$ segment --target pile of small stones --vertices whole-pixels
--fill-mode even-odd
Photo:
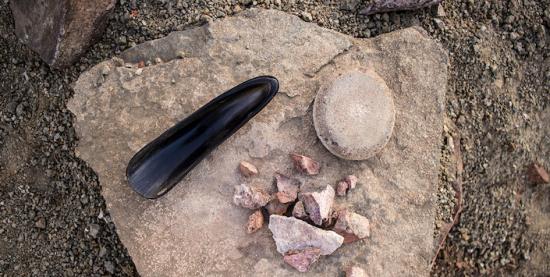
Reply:
[[[358,181],[357,177],[353,175],[346,176],[336,184],[336,190],[330,185],[319,191],[301,191],[302,182],[295,178],[276,172],[274,176],[274,183],[277,191],[271,194],[257,185],[244,183],[236,186],[233,201],[235,205],[255,211],[249,217],[245,230],[250,234],[255,232],[262,228],[266,219],[264,215],[268,216],[269,222],[269,228],[272,233],[277,247],[277,251],[282,254],[285,262],[300,272],[307,272],[316,261],[323,255],[330,255],[344,243],[350,243],[367,238],[370,234],[369,220],[363,216],[346,209],[339,209],[333,206],[335,196],[345,196],[355,188]],[[295,154],[290,154],[290,158],[299,172],[307,176],[317,175],[320,171],[320,164],[311,158],[303,155]],[[259,174],[257,169],[251,162],[243,161],[239,165],[239,171],[246,178]],[[353,267],[346,269],[347,276],[366,276],[361,268]]]

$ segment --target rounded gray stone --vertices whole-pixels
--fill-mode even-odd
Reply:
[[[331,153],[343,159],[352,160],[365,160],[379,152],[388,142],[392,134],[395,118],[395,108],[391,92],[382,78],[372,70],[359,71],[353,70],[342,74],[321,86],[315,99],[313,110],[313,119],[318,138]]]

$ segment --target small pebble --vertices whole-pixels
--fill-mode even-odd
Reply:
[[[347,182],[342,180],[343,181],[339,181],[336,187],[336,195],[341,197],[346,195],[348,190],[349,186]]]
[[[356,176],[352,175],[349,175],[345,177],[344,181],[348,184],[350,190],[351,189],[355,189],[358,179]]]
[[[255,210],[268,204],[272,197],[264,190],[258,187],[254,186],[250,186],[246,184],[242,184],[235,187],[235,191],[233,201],[237,205],[246,208]]]
[[[125,65],[125,64],[124,60],[118,57],[114,57],[110,60],[112,60],[114,65],[118,67],[121,67]]]
[[[313,19],[311,14],[307,12],[306,13],[305,11],[301,13],[301,16],[303,20],[307,22],[311,22]]]
[[[110,273],[113,274],[114,274],[115,271],[113,263],[110,261],[105,261],[104,264],[105,270]]]
[[[370,225],[369,221],[366,217],[344,209],[337,213],[338,217],[333,230],[344,237],[344,243],[349,243],[366,238],[370,236]]]
[[[315,175],[319,174],[320,168],[320,164],[316,161],[306,156],[297,154],[289,154],[292,159],[294,163],[295,168],[301,172],[306,174],[309,175]]]
[[[97,224],[90,224],[89,227],[88,226],[90,236],[93,236],[91,237],[96,238],[100,230],[100,226]]]
[[[261,210],[257,210],[249,216],[248,221],[246,228],[248,234],[251,234],[262,228],[264,223],[264,218],[262,213]]]
[[[442,4],[439,4],[437,8],[437,17],[445,17],[446,15],[446,13]]]
[[[185,51],[178,51],[176,54],[177,57],[181,59],[183,59],[187,56],[186,55]]]
[[[45,218],[42,218],[42,217],[38,219],[35,223],[35,227],[39,228],[40,229],[45,229],[46,227],[46,223]]]
[[[252,163],[245,161],[241,161],[239,165],[239,170],[241,174],[245,177],[249,177],[254,176],[258,174],[258,169]]]

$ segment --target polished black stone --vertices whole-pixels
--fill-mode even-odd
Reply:
[[[126,172],[130,186],[143,197],[152,199],[162,196],[172,188],[209,153],[234,133],[269,103],[277,93],[279,88],[277,79],[269,76],[260,76],[247,81],[220,95],[166,131],[135,154],[129,162]]]

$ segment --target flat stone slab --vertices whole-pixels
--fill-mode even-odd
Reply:
[[[140,69],[117,66],[115,61],[106,61],[83,73],[74,86],[75,93],[68,105],[76,117],[75,127],[80,139],[77,154],[97,172],[105,199],[119,235],[133,259],[140,274],[147,276],[338,276],[350,263],[362,267],[371,276],[427,276],[434,249],[433,233],[435,209],[434,199],[438,178],[440,147],[446,85],[447,58],[442,48],[420,29],[410,28],[366,40],[355,39],[302,21],[298,18],[279,11],[251,9],[231,17],[139,45],[121,55],[128,62],[153,61],[159,57],[165,62]],[[253,234],[247,234],[245,226],[252,211],[232,205],[233,186],[249,181],[273,191],[272,182],[275,172],[298,178],[307,186],[320,189],[329,184],[334,185],[346,175],[353,174],[359,178],[359,185],[344,198],[337,198],[335,203],[367,217],[371,224],[371,236],[365,240],[342,246],[329,256],[324,256],[305,274],[300,273],[285,263],[277,250],[270,231],[265,227]],[[205,159],[165,196],[155,201],[143,199],[130,189],[125,178],[125,168],[132,155],[147,143],[214,97],[247,79],[264,74],[277,76],[282,90],[265,109]],[[394,132],[389,142],[380,153],[365,161],[345,161],[331,154],[317,138],[312,119],[312,104],[319,87],[334,76],[358,68],[373,70],[382,77],[393,93],[396,111]],[[321,173],[312,177],[295,172],[289,153],[300,153],[321,162]],[[258,167],[259,175],[246,179],[237,170],[241,160],[249,161]]]

